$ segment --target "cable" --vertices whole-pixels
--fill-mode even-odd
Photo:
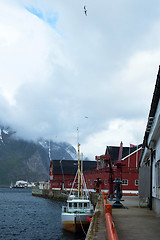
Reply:
[[[80,222],[83,232],[85,235],[86,236],[87,235],[83,227],[83,225],[81,221],[80,214],[78,213],[79,218]]]

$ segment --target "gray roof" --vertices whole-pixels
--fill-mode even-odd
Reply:
[[[119,153],[119,151],[120,147],[116,146],[107,146],[106,150],[106,154],[107,152],[110,156],[113,162],[114,162],[118,161]],[[143,145],[141,143],[140,145],[133,147],[123,147],[122,154],[122,158],[126,157],[127,156],[138,149]]]
[[[71,174],[75,175],[77,171],[78,167],[78,160],[52,160],[53,170],[53,174],[57,175],[60,174]],[[96,169],[97,166],[97,162],[95,161],[84,160],[83,163],[83,171],[93,170]]]

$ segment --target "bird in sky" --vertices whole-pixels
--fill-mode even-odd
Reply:
[[[84,12],[87,17],[87,10],[85,5],[84,7]]]

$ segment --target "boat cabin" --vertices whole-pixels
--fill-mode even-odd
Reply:
[[[94,209],[93,208],[93,207],[90,201],[89,200],[77,199],[73,199],[71,200],[67,200],[67,206],[63,206],[63,212],[68,212],[72,213],[77,212],[89,212]]]

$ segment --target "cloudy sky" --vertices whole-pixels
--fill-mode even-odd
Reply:
[[[142,142],[160,61],[160,0],[149,1],[143,0],[118,0],[112,1],[104,0],[0,0],[0,111],[0,122],[17,130],[17,134],[22,138],[36,140],[39,136],[57,141],[66,141],[77,146],[77,126],[79,130],[79,140],[84,155],[93,159],[95,155],[103,154],[107,145],[119,145],[121,140],[128,147],[130,143],[135,144]],[[84,12],[84,4],[87,9],[87,17]]]

